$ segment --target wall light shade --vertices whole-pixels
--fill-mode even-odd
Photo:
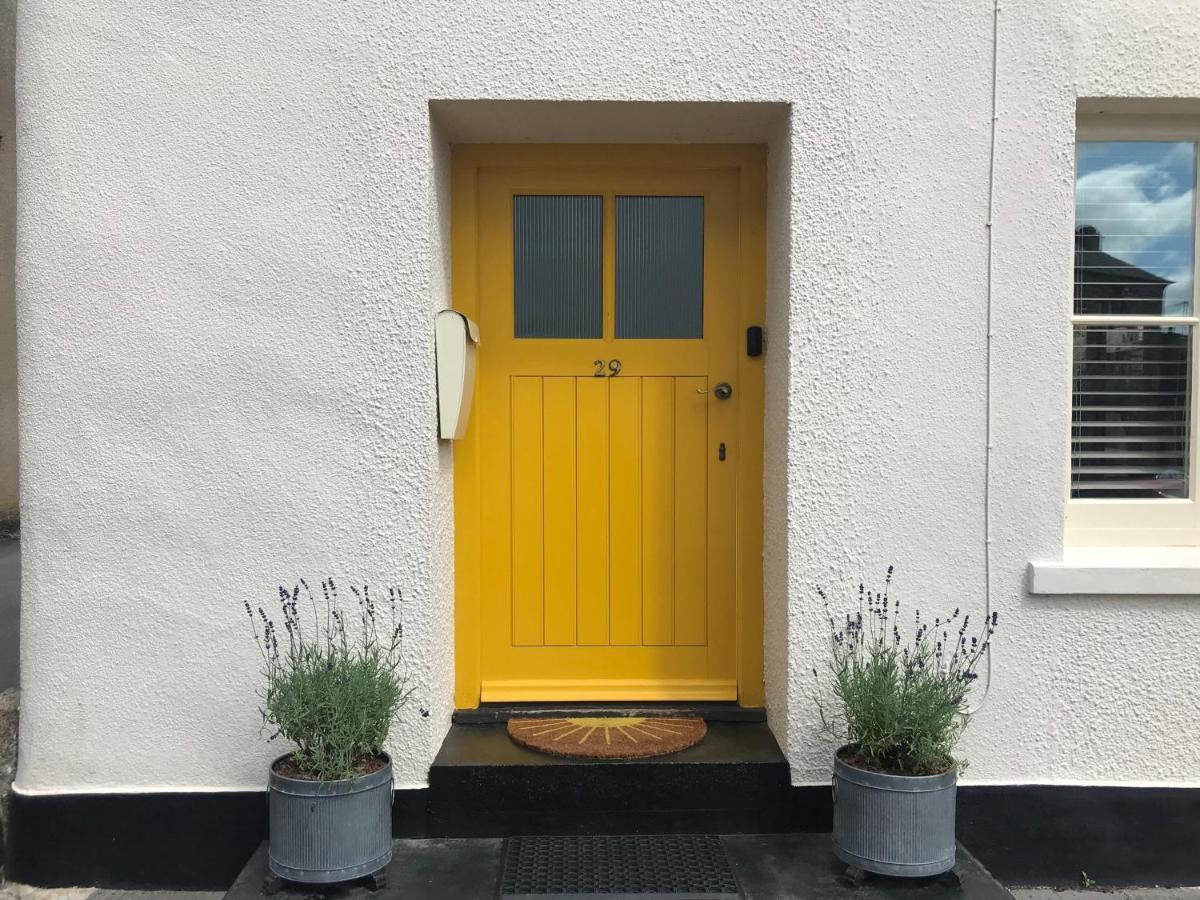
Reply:
[[[475,382],[476,350],[479,340],[479,332],[477,324],[459,312],[452,310],[442,310],[436,315],[435,338],[439,424],[439,438],[450,440],[464,438],[468,424]]]

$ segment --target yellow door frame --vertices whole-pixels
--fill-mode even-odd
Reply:
[[[739,334],[765,320],[765,283],[766,147],[759,145],[586,145],[586,144],[455,145],[452,155],[451,212],[452,293],[454,309],[478,320],[478,192],[480,171],[489,167],[523,167],[533,169],[599,169],[615,167],[673,170],[730,170],[736,172],[738,187],[738,269],[737,318]],[[738,350],[737,385],[740,394],[738,432],[742,452],[737,454],[736,598],[735,605],[738,702],[745,707],[763,705],[762,521],[763,357],[752,358]],[[472,416],[465,437],[454,445],[455,599],[455,702],[459,709],[476,708],[481,700],[481,564],[480,479],[482,451],[476,414]],[[481,335],[481,365],[486,365],[486,334]]]

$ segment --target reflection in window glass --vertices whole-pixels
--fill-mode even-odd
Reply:
[[[703,236],[704,202],[702,197],[620,196],[616,198],[616,283],[615,331],[617,338],[701,338],[703,334]]]
[[[550,196],[518,195],[513,198],[514,303],[514,335],[519,338],[602,338],[602,196]]]
[[[1071,495],[1076,498],[1155,498],[1188,496],[1191,327],[1077,325],[1074,331]]]
[[[1077,144],[1074,312],[1086,315],[1191,315],[1194,279],[1196,150],[1192,142],[1163,142],[1106,141]]]

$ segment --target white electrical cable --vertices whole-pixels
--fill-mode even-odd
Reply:
[[[987,236],[985,301],[986,309],[985,381],[984,533],[984,580],[985,628],[989,627],[992,613],[991,568],[992,543],[991,488],[991,468],[993,448],[992,391],[992,342],[994,203],[994,193],[998,97],[998,47],[1000,0],[995,0],[993,12],[992,85],[991,107],[992,111],[990,137],[986,231]],[[992,676],[991,646],[989,641],[985,654],[984,671],[982,691],[968,711],[973,715],[983,704],[989,692]]]

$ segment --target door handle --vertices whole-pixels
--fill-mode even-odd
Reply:
[[[731,385],[727,382],[720,382],[711,389],[697,389],[697,394],[705,394],[712,393],[718,400],[727,400],[732,396],[733,390]]]

